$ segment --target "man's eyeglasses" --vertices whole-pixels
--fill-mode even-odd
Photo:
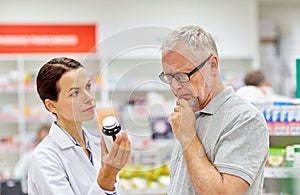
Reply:
[[[201,63],[194,69],[191,72],[187,73],[181,73],[181,72],[173,74],[164,74],[164,72],[162,72],[159,76],[160,80],[165,83],[167,84],[171,84],[172,83],[172,79],[175,78],[178,82],[183,83],[190,81],[190,77],[196,72],[202,68],[205,64],[211,57],[213,55],[211,55]]]

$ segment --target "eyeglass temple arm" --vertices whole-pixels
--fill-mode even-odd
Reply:
[[[194,69],[189,73],[186,74],[189,76],[189,77],[197,71],[200,70],[211,57],[212,55],[209,56],[209,57],[200,64]]]

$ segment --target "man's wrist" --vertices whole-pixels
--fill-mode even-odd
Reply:
[[[195,133],[195,135],[187,137],[185,137],[179,140],[181,146],[183,150],[183,151],[191,147],[193,147],[193,145],[194,145],[198,142],[199,142],[197,135]]]
[[[183,149],[184,152],[192,153],[193,155],[196,154],[200,157],[206,156],[206,153],[204,148],[201,142],[197,136],[194,136],[189,142]]]

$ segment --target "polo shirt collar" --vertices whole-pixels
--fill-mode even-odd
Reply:
[[[212,99],[211,100],[202,110],[198,111],[195,113],[197,117],[202,113],[214,115],[212,114],[215,114],[220,107],[231,97],[234,92],[233,88],[231,87],[226,87],[226,88]]]

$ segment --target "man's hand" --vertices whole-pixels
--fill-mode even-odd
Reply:
[[[171,114],[168,120],[172,128],[172,130],[174,134],[181,144],[182,148],[186,148],[189,145],[196,134],[196,124],[195,114],[185,99],[178,99],[176,102],[176,107],[174,108],[174,112],[172,113]]]

